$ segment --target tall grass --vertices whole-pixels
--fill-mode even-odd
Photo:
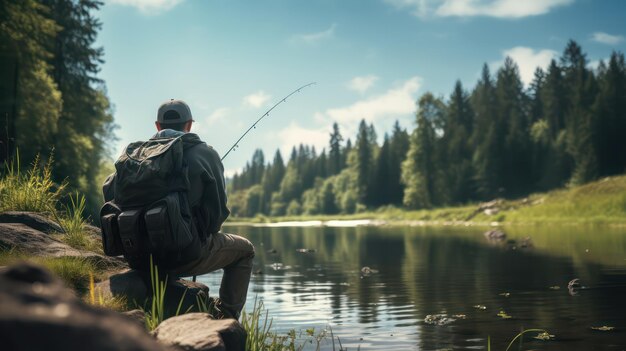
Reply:
[[[527,333],[536,332],[540,333],[544,333],[550,336],[548,332],[546,330],[542,329],[526,329],[516,335],[510,342],[505,350],[505,351],[509,351],[517,339],[520,339],[520,351],[521,349],[521,345],[523,336]],[[491,343],[490,338],[488,335],[487,351],[491,351]]]
[[[24,173],[20,170],[21,168],[18,151],[16,158],[5,165],[5,169],[3,175],[0,179],[0,211],[9,211],[7,210],[41,212],[56,215],[55,207],[68,183],[56,184],[52,179],[52,169],[53,157],[51,156],[42,168],[40,164],[40,157],[37,156],[28,170]]]
[[[127,299],[123,297],[105,296],[102,292],[100,288],[95,287],[95,282],[94,275],[90,273],[89,282],[89,291],[88,295],[86,295],[84,300],[88,303],[94,306],[110,309],[118,311],[124,311],[128,309]]]
[[[162,322],[167,319],[165,305],[165,297],[168,277],[166,275],[164,280],[161,280],[157,265],[154,264],[152,256],[150,256],[150,277],[152,293],[150,309],[146,311],[144,308],[145,315],[146,327],[149,331],[154,330]],[[176,310],[173,316],[177,316],[180,315],[183,302],[184,302],[187,291],[186,289],[179,302]],[[189,312],[190,308],[185,313]]]
[[[61,206],[59,205],[68,187],[68,182],[55,183],[52,177],[53,156],[51,155],[45,165],[41,165],[40,156],[36,157],[31,166],[26,172],[22,172],[18,150],[16,157],[11,162],[6,163],[0,179],[0,212],[9,211],[24,211],[41,213],[55,220],[63,230],[63,235],[59,238],[69,245],[76,248],[97,251],[99,245],[85,232],[85,224],[84,213],[86,205],[85,197],[77,192],[68,196],[68,204]]]
[[[99,251],[99,244],[89,236],[85,230],[85,226],[86,222],[84,218],[84,213],[86,205],[86,201],[84,195],[76,192],[73,197],[70,193],[69,197],[70,203],[64,206],[64,213],[58,218],[60,226],[64,229],[64,233],[61,239],[70,246],[81,249],[86,249],[92,251]]]
[[[9,251],[0,251],[0,265],[9,265],[23,261],[27,261],[44,266],[64,281],[67,286],[79,292],[86,292],[88,288],[88,283],[90,275],[98,277],[103,273],[98,269],[96,265],[84,258],[80,257],[30,257],[16,250]]]

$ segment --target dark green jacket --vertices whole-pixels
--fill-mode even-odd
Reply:
[[[189,200],[193,213],[201,217],[199,222],[204,224],[203,232],[209,234],[219,232],[222,225],[229,215],[230,211],[227,206],[227,198],[225,189],[224,170],[223,165],[217,152],[205,143],[195,133],[185,133],[167,129],[163,129],[152,138],[169,138],[181,136],[185,147],[184,156],[188,169],[188,175],[190,186],[188,192]],[[104,201],[110,201],[114,199],[114,185],[115,173],[107,178],[103,186]]]

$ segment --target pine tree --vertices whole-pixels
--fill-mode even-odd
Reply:
[[[370,188],[371,174],[373,163],[373,153],[371,141],[372,131],[370,127],[365,123],[365,119],[360,121],[356,142],[356,148],[357,154],[356,163],[358,198],[361,203],[366,204],[370,199],[369,195]]]
[[[375,168],[370,190],[371,204],[375,206],[379,206],[391,203],[391,194],[389,190],[391,183],[390,179],[391,163],[392,156],[391,155],[391,144],[388,135],[385,133],[383,144],[377,157],[375,163]]]
[[[501,168],[502,179],[501,183],[505,190],[505,194],[511,196],[517,196],[524,193],[529,189],[530,171],[531,164],[530,153],[529,119],[524,109],[525,96],[517,65],[511,58],[507,57],[503,66],[499,71],[496,86],[496,95],[498,103],[498,118],[501,129],[505,134]]]
[[[61,94],[52,77],[52,66],[47,62],[51,58],[55,38],[60,28],[50,16],[49,8],[36,1],[20,1],[0,0],[0,83],[0,163],[3,164],[6,159],[14,156],[15,150],[19,147],[22,163],[26,165],[39,154],[43,157],[47,156],[53,143],[62,106]]]
[[[469,141],[474,125],[474,118],[468,95],[464,90],[460,81],[457,81],[445,113],[443,129],[443,136],[439,142],[437,162],[445,176],[445,185],[441,191],[446,193],[441,195],[446,203],[460,203],[468,201],[474,197],[473,173],[471,161],[472,157],[472,152]]]
[[[411,136],[408,154],[406,159],[402,165],[402,181],[405,185],[405,191],[403,201],[404,205],[411,208],[428,208],[437,202],[435,193],[436,187],[435,180],[437,172],[435,165],[434,155],[435,149],[435,132],[433,126],[433,121],[440,119],[443,113],[443,104],[440,100],[435,98],[432,94],[426,93],[420,99],[418,104],[417,127]]]
[[[473,162],[477,192],[482,199],[488,199],[498,195],[501,188],[501,164],[502,160],[501,153],[501,147],[503,144],[503,133],[496,111],[497,102],[494,85],[487,64],[483,66],[482,76],[475,88],[470,99],[475,115],[475,126],[471,141],[474,149]]]
[[[626,67],[623,54],[613,52],[605,69],[599,71],[599,92],[593,106],[593,114],[596,119],[594,127],[595,131],[593,144],[597,147],[598,160],[598,171],[600,176],[612,175],[622,173],[626,170],[626,144],[625,140],[626,132]]]
[[[330,135],[330,145],[328,157],[328,169],[329,175],[334,175],[339,173],[343,168],[345,164],[344,160],[342,158],[341,144],[343,139],[340,133],[338,124],[335,122],[333,125],[333,131]]]
[[[400,127],[399,123],[396,119],[393,129],[390,141],[389,164],[387,183],[385,187],[389,197],[389,204],[400,205],[401,206],[404,194],[404,185],[401,181],[401,173],[402,163],[405,159],[409,148],[409,136],[406,130]]]

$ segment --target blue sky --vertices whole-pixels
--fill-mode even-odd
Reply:
[[[104,47],[105,55],[100,77],[106,81],[109,96],[115,107],[118,140],[116,154],[131,141],[148,139],[153,133],[157,109],[161,102],[171,98],[183,99],[190,105],[195,121],[193,130],[222,154],[271,105],[299,86],[313,81],[317,83],[280,106],[254,130],[224,162],[228,175],[242,168],[256,147],[262,148],[269,161],[278,147],[286,159],[293,144],[314,144],[319,152],[327,143],[332,122],[338,122],[344,136],[353,138],[359,121],[363,118],[375,124],[380,139],[397,119],[405,128],[414,128],[415,101],[426,91],[448,97],[457,78],[469,89],[475,84],[484,62],[495,70],[508,54],[518,62],[523,80],[529,81],[536,66],[546,67],[551,58],[559,56],[570,37],[582,45],[592,66],[615,50],[626,52],[626,0],[314,0],[304,1],[272,0],[106,0],[99,14],[103,26],[96,44]]]

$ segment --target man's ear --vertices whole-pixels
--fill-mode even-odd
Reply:
[[[193,121],[191,120],[189,121],[185,124],[184,131],[186,132],[190,132],[192,125]]]
[[[161,131],[162,129],[162,128],[159,122],[155,122],[155,125],[157,129],[157,131]]]

